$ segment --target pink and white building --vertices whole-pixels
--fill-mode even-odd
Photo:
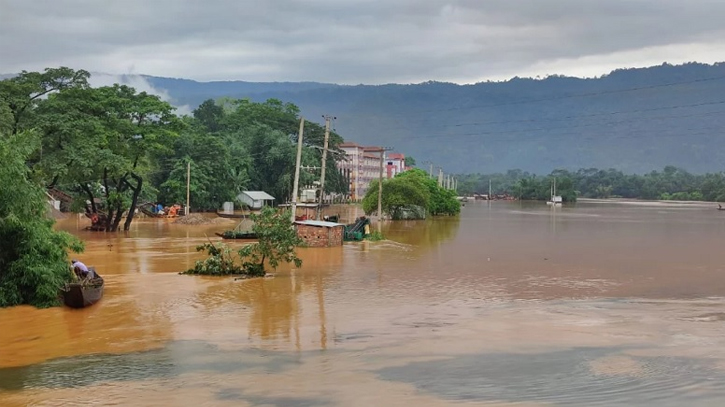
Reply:
[[[405,161],[405,155],[400,153],[391,153],[386,156],[386,168],[387,178],[393,178],[398,174],[406,170]]]
[[[351,142],[347,142],[339,145],[340,149],[345,152],[347,159],[337,163],[338,168],[343,174],[349,178],[350,182],[349,186],[350,196],[351,200],[361,200],[367,192],[371,181],[379,178],[381,161],[380,153],[381,147],[369,146],[364,146]],[[405,158],[403,154],[392,153],[383,157],[383,175],[387,178],[391,178],[401,172],[405,171]]]

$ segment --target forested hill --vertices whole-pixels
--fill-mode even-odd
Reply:
[[[710,65],[693,63],[679,66],[665,65],[642,69],[621,69],[595,80],[556,76],[540,80],[515,78],[505,82],[490,82],[468,85],[431,82],[412,85],[348,86],[314,83],[197,82],[179,79],[146,77],[154,86],[166,90],[176,104],[194,107],[206,99],[225,96],[248,97],[257,101],[275,97],[299,105],[306,117],[316,121],[323,113],[337,116],[336,130],[347,139],[361,143],[386,145],[416,157],[419,165],[428,160],[450,172],[492,172],[515,168],[544,174],[556,168],[574,169],[593,167],[619,169],[623,171],[640,173],[673,165],[698,173],[725,170],[725,63]]]

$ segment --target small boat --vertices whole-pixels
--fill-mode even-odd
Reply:
[[[220,212],[218,209],[216,212],[217,216],[221,217],[222,218],[237,219],[248,218],[250,214],[244,213],[238,213]]]
[[[551,188],[551,198],[548,202],[547,200],[547,205],[554,206],[561,206],[563,201],[562,197],[557,195],[556,194],[556,178],[554,178],[553,184]]]
[[[104,282],[103,278],[96,273],[97,278],[87,281],[69,283],[61,289],[64,304],[71,308],[82,308],[90,306],[98,302],[103,297]],[[95,273],[95,269],[91,267],[90,269]]]
[[[222,233],[216,233],[214,234],[224,239],[229,239],[250,240],[257,240],[257,235],[253,232],[246,232],[230,231],[226,231]]]
[[[720,205],[718,205],[718,210],[722,210],[721,211],[725,210],[725,208],[724,208]]]

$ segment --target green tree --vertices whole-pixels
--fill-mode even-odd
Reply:
[[[25,160],[39,147],[39,139],[31,133],[18,132],[0,137],[0,219],[0,239],[3,243],[0,247],[0,307],[4,307],[25,304],[41,307],[58,305],[58,296],[60,287],[71,279],[67,251],[81,252],[83,247],[82,243],[67,233],[55,231],[53,227],[53,221],[47,217],[49,207],[42,187],[30,179],[30,172]]]
[[[193,112],[193,118],[187,120],[188,128],[174,147],[174,151],[159,158],[161,172],[154,178],[162,200],[171,199],[180,185],[185,185],[185,175],[181,169],[189,160],[199,173],[192,173],[191,194],[197,208],[210,209],[220,207],[223,202],[230,201],[243,189],[263,190],[274,196],[280,203],[291,197],[299,122],[299,107],[273,98],[259,104],[246,99],[226,99],[215,102],[208,99]],[[336,168],[336,161],[343,156],[337,147],[343,139],[332,130],[330,134],[325,190],[334,193],[346,193],[349,183]],[[302,165],[320,167],[325,128],[316,123],[306,121]],[[320,174],[302,171],[300,185],[307,185],[318,179]]]
[[[241,262],[241,267],[233,252],[227,245],[221,244],[208,243],[197,247],[197,251],[207,251],[208,255],[206,259],[197,262],[193,268],[182,273],[187,274],[214,275],[244,275],[252,277],[265,276],[265,261],[275,270],[281,262],[294,263],[296,267],[301,267],[302,261],[296,254],[295,248],[303,243],[293,226],[290,212],[278,212],[270,207],[264,207],[260,214],[254,214],[250,217],[254,222],[252,230],[257,236],[258,242],[247,245],[240,249],[237,253]]]
[[[381,208],[384,214],[395,220],[404,218],[406,212],[412,212],[416,214],[415,218],[423,218],[430,202],[430,194],[426,187],[412,178],[402,178],[397,177],[383,181],[382,190],[382,203]],[[378,200],[378,181],[372,181],[370,186],[362,202],[362,206],[365,213],[369,214],[377,212]]]
[[[151,178],[154,185],[158,185],[160,201],[165,203],[184,202],[186,194],[187,163],[190,163],[191,170],[190,187],[190,199],[194,210],[214,210],[220,208],[223,202],[233,201],[237,195],[249,185],[248,171],[251,164],[251,160],[240,140],[234,139],[215,133],[209,133],[193,119],[185,117],[186,127],[174,142],[172,151],[164,151],[156,157],[159,169]]]
[[[90,74],[83,70],[75,70],[65,67],[58,68],[48,68],[43,72],[32,72],[22,71],[19,75],[0,81],[0,104],[6,108],[11,118],[9,125],[9,134],[13,135],[25,129],[33,128],[34,124],[35,108],[42,102],[44,97],[52,93],[74,88],[87,88]]]
[[[405,159],[405,166],[408,167],[412,167],[416,166],[416,159],[411,156],[406,156]]]
[[[71,88],[50,95],[46,101],[38,106],[38,123],[43,132],[43,155],[36,167],[53,179],[52,186],[59,178],[62,184],[76,185],[90,203],[89,211],[96,212],[95,200],[99,185],[103,191],[102,196],[107,213],[104,226],[107,231],[117,231],[123,215],[127,212],[124,230],[128,230],[133,219],[138,200],[142,192],[144,178],[153,168],[150,159],[155,152],[168,149],[179,127],[178,119],[173,114],[173,107],[156,96],[144,92],[138,93],[132,88],[124,85],[115,85],[110,87],[92,88]]]
[[[437,181],[429,177],[427,173],[421,169],[415,168],[398,174],[395,178],[408,179],[427,190],[429,198],[426,208],[428,213],[433,216],[448,215],[457,215],[460,211],[460,204],[454,191],[442,188],[438,185]]]
[[[412,169],[396,175],[393,179],[384,180],[382,195],[382,211],[393,219],[401,219],[406,212],[413,212],[424,218],[426,212],[432,216],[449,215],[457,215],[460,211],[460,205],[453,191],[439,187],[436,181],[429,177],[427,173],[420,169]],[[378,195],[378,182],[373,180],[362,202],[363,210],[369,214],[377,211]],[[415,209],[422,208],[424,212]]]
[[[222,243],[214,243],[210,242],[196,247],[197,251],[207,251],[207,258],[195,262],[194,268],[188,270],[179,274],[211,275],[214,276],[239,275],[244,274],[244,271],[237,263],[234,252],[226,245]]]
[[[254,223],[252,230],[257,236],[259,242],[244,246],[239,250],[239,254],[242,259],[243,268],[249,275],[261,276],[265,275],[265,260],[275,270],[281,262],[292,263],[299,268],[302,264],[302,260],[297,257],[295,248],[303,243],[298,236],[291,220],[291,213],[287,211],[278,212],[270,207],[264,207],[260,214],[254,214],[250,217]]]

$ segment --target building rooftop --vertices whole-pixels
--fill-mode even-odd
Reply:
[[[392,153],[387,155],[388,159],[401,159],[401,160],[405,159],[405,155],[400,153]]]
[[[344,224],[332,222],[324,221],[310,220],[307,220],[303,221],[296,221],[294,222],[295,224],[311,226],[326,227],[333,227],[344,226]]]
[[[353,142],[345,142],[338,145],[339,148],[358,148],[363,147]]]
[[[253,200],[275,200],[275,198],[263,191],[242,191],[241,194],[243,194],[249,197]]]

